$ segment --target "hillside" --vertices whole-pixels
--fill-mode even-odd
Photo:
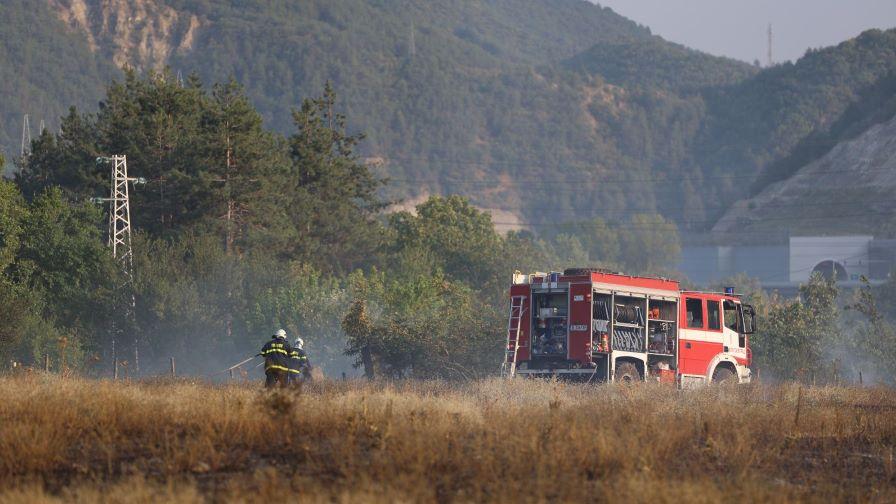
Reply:
[[[678,92],[699,91],[707,87],[736,84],[758,73],[757,69],[736,60],[727,60],[695,51],[655,36],[634,41],[615,41],[596,45],[561,62],[562,67],[585,74],[602,76],[607,83],[619,86],[650,87]]]
[[[896,200],[892,197],[896,190],[896,117],[886,122],[872,127],[854,139],[838,143],[827,154],[803,167],[785,180],[771,184],[754,197],[740,202],[726,213],[712,230],[718,233],[730,233],[781,230],[805,234],[848,233],[891,234],[896,231]]]
[[[35,117],[56,116],[70,104],[91,110],[105,80],[118,74],[111,65],[125,63],[143,70],[169,65],[184,77],[194,73],[208,84],[233,76],[244,85],[267,126],[284,133],[292,130],[291,110],[305,97],[317,95],[329,79],[353,130],[367,133],[360,152],[378,172],[391,178],[386,196],[413,199],[430,194],[461,193],[482,207],[494,208],[497,223],[525,225],[599,217],[624,222],[632,213],[662,211],[689,229],[708,229],[752,183],[758,189],[787,175],[778,165],[803,141],[828,130],[863,94],[896,67],[895,32],[870,32],[838,46],[812,52],[798,62],[760,71],[745,63],[706,55],[665,41],[629,20],[584,0],[505,0],[483,3],[406,0],[392,2],[338,1],[231,2],[222,0],[41,0],[35,15],[50,19],[38,27],[41,50],[50,58],[68,50],[66,64],[79,67],[81,82],[73,90],[62,76],[45,83],[36,78],[37,62],[8,42],[5,68],[29,67],[14,78],[19,88],[40,90],[45,99],[0,104],[3,126],[2,142],[7,153],[17,151],[23,111]],[[6,31],[22,30],[21,13],[0,19]],[[5,8],[26,11],[21,1]]]
[[[116,72],[115,67],[93,54],[83,34],[67,31],[64,24],[48,7],[29,0],[6,0],[0,4],[0,93],[3,97],[0,107],[0,145],[8,160],[19,154],[22,134],[23,116],[29,113],[32,137],[37,137],[41,119],[52,131],[58,131],[59,119],[71,105],[93,110],[107,82]]]
[[[716,166],[719,173],[727,171],[758,170],[763,174],[754,187],[754,193],[772,181],[785,179],[793,170],[787,171],[778,161],[789,155],[802,141],[814,141],[821,135],[842,126],[845,122],[861,123],[864,116],[874,116],[885,102],[896,95],[896,90],[891,81],[896,68],[896,30],[869,30],[858,37],[832,47],[810,51],[797,62],[776,66],[736,85],[711,90],[705,95],[710,115],[702,133],[700,158],[706,167]]]

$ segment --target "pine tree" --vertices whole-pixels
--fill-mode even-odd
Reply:
[[[286,209],[294,227],[295,241],[285,247],[290,256],[318,265],[326,270],[348,271],[369,259],[379,245],[381,232],[373,217],[386,205],[376,194],[384,181],[374,176],[355,154],[356,145],[363,139],[363,135],[347,135],[345,117],[335,111],[336,97],[332,87],[327,82],[323,96],[317,99],[305,99],[300,109],[293,112],[293,118],[297,131],[289,139],[291,166],[287,175]]]
[[[269,223],[271,214],[264,206],[271,201],[264,193],[266,178],[276,176],[279,159],[278,146],[272,135],[263,129],[261,118],[249,102],[240,85],[232,78],[228,83],[215,86],[203,115],[201,144],[199,150],[205,163],[204,170],[196,175],[208,190],[204,211],[206,221],[221,232],[224,248],[230,254],[247,245],[250,229]]]

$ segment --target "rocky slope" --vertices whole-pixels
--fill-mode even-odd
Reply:
[[[191,49],[198,31],[202,24],[195,14],[177,10],[157,0],[46,0],[59,19],[70,28],[84,35],[91,50],[111,59],[119,67],[130,66],[140,69],[158,69],[169,63],[175,53],[185,53]]]
[[[773,230],[782,230],[797,234],[808,233],[883,233],[895,231],[893,217],[896,211],[896,116],[886,122],[873,126],[855,139],[839,143],[827,154],[805,166],[788,179],[768,186],[754,197],[740,201],[726,213],[713,228],[713,232],[734,234]]]

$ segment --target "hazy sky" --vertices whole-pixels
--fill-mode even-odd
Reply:
[[[652,32],[670,40],[713,54],[727,56],[750,62],[758,58],[764,66],[767,58],[767,29],[770,22],[773,26],[773,55],[775,61],[794,60],[802,56],[807,49],[833,45],[871,28],[896,28],[896,0],[591,0],[614,10],[622,15],[651,28]]]

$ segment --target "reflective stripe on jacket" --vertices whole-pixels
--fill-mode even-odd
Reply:
[[[289,344],[285,339],[278,338],[274,338],[263,346],[260,355],[265,358],[265,371],[273,370],[285,372],[289,372],[289,355],[293,350]]]
[[[300,374],[308,363],[307,355],[303,349],[293,348],[289,354],[289,372],[295,374]]]

